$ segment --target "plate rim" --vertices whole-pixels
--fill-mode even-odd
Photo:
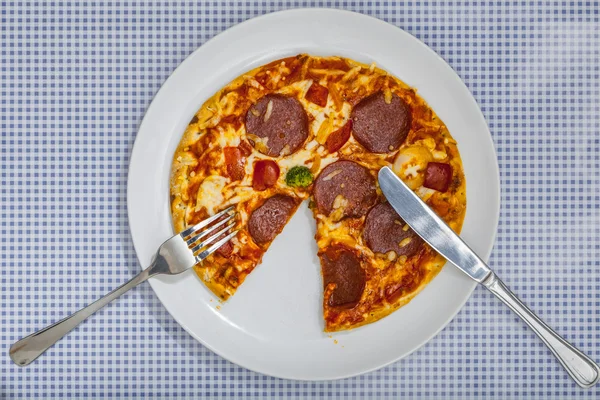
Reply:
[[[132,215],[132,170],[131,166],[140,154],[140,142],[137,136],[149,122],[147,116],[154,112],[157,103],[157,99],[172,83],[177,72],[201,51],[203,47],[225,38],[253,24],[261,24],[277,18],[283,14],[329,13],[343,15],[359,16],[377,24],[395,27],[399,34],[404,36],[418,44],[423,50],[434,56],[452,71],[460,85],[478,110],[478,115],[486,129],[481,134],[489,144],[494,156],[493,168],[495,177],[494,184],[497,194],[492,206],[494,213],[491,217],[494,229],[486,250],[481,258],[487,262],[495,246],[499,224],[501,200],[501,183],[497,152],[489,126],[482,111],[473,95],[460,76],[442,57],[418,38],[401,28],[378,18],[365,14],[351,11],[332,8],[297,8],[272,12],[254,17],[232,26],[217,34],[199,46],[193,51],[173,70],[154,95],[142,117],[130,154],[130,161],[128,166],[126,190],[128,226],[136,257],[142,269],[148,268],[140,262],[139,250],[139,242],[134,237],[131,221]],[[149,284],[165,309],[182,328],[197,341],[214,353],[231,362],[248,370],[283,379],[288,379],[304,381],[327,381],[347,378],[364,374],[381,369],[406,357],[420,349],[447,327],[450,322],[457,316],[471,296],[477,285],[476,281],[471,282],[458,307],[446,318],[437,330],[428,336],[424,337],[416,346],[377,366],[366,368],[358,372],[333,375],[321,378],[302,376],[293,376],[280,375],[272,371],[266,371],[260,368],[252,368],[230,356],[226,356],[205,341],[167,307],[156,288],[157,282],[149,279]]]

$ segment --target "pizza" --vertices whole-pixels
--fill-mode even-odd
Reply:
[[[380,168],[388,166],[454,230],[460,232],[466,209],[465,177],[457,144],[444,124],[415,90],[382,69],[340,57],[320,57],[303,54],[272,62],[241,75],[208,99],[190,121],[174,155],[170,184],[172,222],[178,232],[230,206],[235,206],[237,236],[195,268],[197,275],[220,300],[227,300],[257,266],[273,241],[302,203],[309,206],[316,222],[316,235],[323,282],[323,314],[326,332],[353,328],[379,320],[408,302],[440,271],[445,261],[417,236],[386,201],[375,179]]]

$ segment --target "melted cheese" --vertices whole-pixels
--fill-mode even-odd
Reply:
[[[280,168],[282,176],[289,169],[295,166],[305,166],[311,168],[313,159],[314,158],[313,151],[312,151],[305,148],[277,161]]]
[[[227,183],[227,178],[220,176],[213,175],[208,177],[203,181],[198,190],[195,210],[198,211],[203,208],[205,208],[208,214],[211,215],[215,214],[215,209],[221,206],[224,200],[223,194],[222,192],[224,187]]]
[[[424,201],[426,202],[436,191],[432,189],[423,187],[419,187],[416,191],[417,195]]]
[[[411,189],[415,190],[423,184],[424,180],[424,172],[429,162],[433,160],[429,147],[421,143],[405,147],[400,150],[394,161],[392,169]]]

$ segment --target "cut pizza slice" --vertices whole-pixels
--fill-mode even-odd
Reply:
[[[171,206],[174,228],[178,231],[231,205],[236,207],[239,235],[196,268],[197,275],[215,295],[224,300],[230,297],[260,262],[263,256],[302,202],[308,200],[317,224],[316,240],[321,264],[324,293],[323,315],[327,332],[349,329],[375,321],[389,314],[412,299],[440,270],[444,261],[416,236],[385,201],[376,183],[377,171],[387,164],[454,229],[460,232],[465,210],[465,181],[457,146],[444,125],[415,91],[384,71],[343,58],[300,55],[271,63],[240,76],[206,102],[189,124],[174,157],[171,181]]]

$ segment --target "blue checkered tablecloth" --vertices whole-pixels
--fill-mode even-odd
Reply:
[[[510,398],[553,399],[600,398],[600,389],[582,390],[575,386],[540,341],[510,311],[484,290],[478,288],[463,310],[438,336],[410,357],[378,371],[350,379],[330,382],[294,382],[262,376],[227,362],[195,341],[169,315],[146,283],[100,312],[26,369],[13,366],[6,353],[13,341],[78,309],[131,277],[140,268],[129,236],[126,207],[126,184],[129,156],[143,113],[163,82],[186,56],[214,35],[246,19],[272,11],[303,6],[337,7],[357,11],[388,21],[421,39],[447,60],[470,88],[487,118],[498,152],[502,186],[502,206],[498,237],[491,263],[501,276],[540,316],[596,360],[600,360],[600,27],[598,2],[494,2],[383,1],[289,2],[283,1],[173,2],[10,2],[0,3],[1,248],[0,259],[1,398],[47,397],[52,398],[189,397],[292,398],[443,398],[447,399]]]

